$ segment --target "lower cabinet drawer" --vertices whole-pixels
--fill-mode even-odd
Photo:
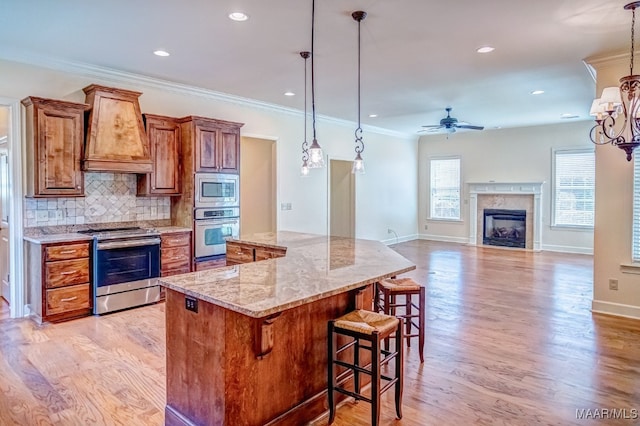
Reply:
[[[45,282],[47,288],[52,288],[65,286],[73,284],[79,284],[89,282],[89,258],[80,258],[82,259],[64,260],[45,263]]]
[[[279,249],[261,248],[255,248],[255,261],[265,260],[275,258],[284,257],[287,251]]]
[[[195,262],[195,271],[201,271],[206,270],[213,269],[226,266],[227,264],[225,258],[220,258],[222,259],[217,259],[199,262]]]
[[[226,247],[226,256],[227,264],[233,264],[253,262],[254,260],[254,248],[242,246],[235,244],[227,242]]]
[[[161,276],[163,277],[181,274],[187,273],[191,272],[191,268],[188,266],[185,267],[172,269],[163,269],[161,272]]]
[[[186,246],[187,247],[163,248],[161,250],[161,267],[163,270],[178,269],[190,266],[191,262],[190,247]]]
[[[52,315],[75,310],[90,308],[90,283],[78,285],[46,290],[46,315]]]

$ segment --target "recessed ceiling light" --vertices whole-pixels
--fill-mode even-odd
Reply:
[[[164,50],[155,50],[153,53],[157,56],[165,57],[170,56],[170,53]]]
[[[290,91],[288,91],[283,94],[286,96],[295,96],[295,93]]]
[[[490,46],[484,46],[477,49],[478,54],[479,53],[489,53],[495,50],[495,48]]]
[[[375,118],[379,116],[376,114],[369,114],[370,119],[371,118]]]
[[[540,95],[546,92],[543,91],[545,90],[535,90],[530,92],[531,95]]]
[[[562,119],[568,119],[579,118],[579,115],[571,113],[564,113],[559,117]]]
[[[238,21],[245,21],[249,18],[248,17],[245,13],[241,12],[233,12],[228,15],[231,20]]]

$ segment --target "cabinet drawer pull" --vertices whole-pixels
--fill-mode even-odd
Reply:
[[[60,302],[67,302],[72,301],[78,299],[78,296],[72,296],[74,297],[64,298],[60,299]]]
[[[67,250],[63,251],[60,251],[60,254],[72,254],[76,253],[76,250]]]
[[[63,275],[70,275],[78,272],[77,270],[73,270],[71,271],[64,271],[59,274]]]

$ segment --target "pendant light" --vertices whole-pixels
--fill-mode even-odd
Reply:
[[[316,132],[315,94],[314,65],[314,39],[315,17],[315,0],[312,0],[312,14],[311,37],[311,92],[312,114],[312,121],[313,137],[311,146],[309,148],[309,157],[308,168],[320,168],[324,167],[324,154],[320,146],[317,141]]]
[[[365,169],[364,163],[361,154],[364,150],[364,143],[362,138],[361,117],[361,21],[364,20],[367,15],[365,11],[356,11],[351,14],[353,19],[358,22],[358,126],[355,131],[355,148],[356,156],[352,166],[352,173],[357,174],[365,174]]]
[[[309,167],[308,162],[309,158],[307,136],[307,61],[310,56],[310,52],[304,51],[299,53],[304,60],[305,65],[304,74],[304,136],[302,146],[302,158],[301,177],[306,177],[309,173]]]

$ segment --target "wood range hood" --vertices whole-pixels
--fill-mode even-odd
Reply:
[[[86,101],[91,107],[88,119],[84,156],[82,163],[83,170],[87,171],[129,173],[151,173],[153,168],[150,153],[150,147],[148,138],[145,131],[138,99],[141,93],[132,91],[96,85],[90,85],[83,89],[86,95]]]

